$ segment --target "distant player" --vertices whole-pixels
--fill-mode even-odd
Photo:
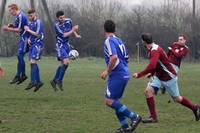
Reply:
[[[186,44],[186,37],[183,35],[179,35],[178,40],[178,41],[173,43],[169,48],[168,46],[168,53],[167,53],[169,60],[173,67],[176,71],[178,73],[180,68],[182,59],[186,56],[189,51],[189,49],[187,45]],[[167,89],[163,88],[162,89],[162,93],[165,93],[165,90]]]
[[[26,42],[25,37],[26,39],[26,33],[24,29],[24,25],[25,27],[28,23],[27,17],[23,11],[19,10],[19,9],[18,5],[14,4],[12,4],[8,6],[10,14],[14,16],[14,24],[12,24],[4,25],[3,28],[4,31],[13,32],[19,33],[20,36],[18,44],[18,50],[17,54],[18,60],[17,69],[17,73],[14,78],[10,81],[10,84],[14,84],[15,83],[19,84],[23,82],[27,79],[27,77],[25,73],[25,65],[24,56],[27,51]]]
[[[3,68],[0,67],[0,76],[1,78],[4,74],[4,72]]]
[[[44,36],[44,29],[43,22],[39,19],[38,19],[36,15],[36,11],[33,9],[32,9],[28,11],[28,15],[29,21],[28,26],[25,26],[24,28],[27,33],[29,33],[28,36],[28,45],[30,46],[29,51],[29,58],[31,69],[31,81],[26,88],[26,90],[28,90],[34,87],[35,87],[34,91],[36,92],[44,84],[40,81],[40,77],[39,68],[37,64],[37,63],[40,58],[43,47],[44,49],[44,44],[43,40]]]
[[[63,83],[62,83],[65,72],[68,67],[69,63],[70,63],[69,58],[70,46],[69,42],[69,38],[72,34],[76,34],[74,35],[79,38],[81,37],[75,32],[78,30],[78,25],[73,26],[72,24],[72,20],[70,18],[66,18],[63,11],[59,11],[56,13],[57,21],[55,22],[56,40],[57,58],[61,63],[61,64],[57,69],[54,79],[51,81],[50,82],[52,86],[55,90],[55,91],[57,90],[56,86],[58,86],[61,91],[63,91]]]
[[[195,116],[197,122],[200,118],[200,108],[199,106],[194,104],[189,100],[185,97],[180,95],[178,86],[177,81],[177,74],[175,70],[173,68],[168,59],[167,55],[162,48],[158,45],[152,42],[152,36],[148,33],[141,35],[143,41],[149,52],[149,63],[145,70],[144,70],[140,72],[132,74],[134,78],[140,78],[150,73],[151,74],[153,75],[153,80],[148,85],[146,89],[145,88],[145,93],[147,104],[149,108],[150,113],[150,117],[146,119],[142,119],[144,123],[153,123],[157,122],[157,116],[154,99],[154,93],[155,93],[154,89],[160,88],[162,85],[170,95],[174,100],[174,101],[179,103],[186,107],[187,107],[192,110]]]
[[[106,105],[114,109],[117,117],[121,125],[122,126],[118,129],[117,129],[115,133],[118,133],[131,132],[136,129],[137,125],[141,122],[141,117],[135,113],[130,111],[125,105],[120,102],[120,98],[122,97],[124,90],[129,80],[130,76],[129,70],[128,67],[128,53],[126,48],[124,44],[121,39],[115,36],[115,23],[111,20],[107,20],[104,24],[104,30],[106,39],[105,42],[104,47],[104,51],[105,61],[107,65],[107,69],[103,72],[101,73],[101,77],[102,79],[106,79],[107,75],[109,77],[108,79],[106,88],[105,93],[105,101]],[[127,119],[128,118],[132,121],[130,127],[128,123],[126,119]]]

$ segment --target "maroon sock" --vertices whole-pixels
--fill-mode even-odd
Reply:
[[[150,114],[153,119],[157,119],[157,116],[155,106],[155,102],[153,97],[149,97],[151,98],[146,98],[146,100],[150,113]]]
[[[183,96],[181,97],[183,98],[181,102],[182,105],[187,107],[194,111],[197,110],[197,105],[193,104],[190,100]]]

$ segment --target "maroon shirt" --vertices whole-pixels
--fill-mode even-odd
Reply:
[[[186,56],[189,50],[189,49],[185,44],[184,46],[178,43],[179,42],[175,42],[169,47],[171,47],[171,51],[169,48],[168,55],[167,53],[170,62],[174,64],[179,67],[180,67],[182,59],[182,58]]]
[[[173,76],[177,76],[176,72],[175,71],[169,61],[167,55],[163,49],[158,45],[156,44],[152,44],[152,46],[149,51],[149,63],[147,67],[143,71],[138,73],[138,78],[139,78],[146,75],[147,74],[151,73],[152,75],[156,75],[159,79],[163,81],[167,81],[173,78],[171,77]]]

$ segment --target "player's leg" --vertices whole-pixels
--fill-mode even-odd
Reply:
[[[193,103],[191,103],[193,102],[186,97],[184,96],[177,96],[176,98],[175,96],[175,101],[188,108],[192,110],[195,116],[196,121],[199,121],[200,119],[200,106]]]
[[[60,75],[59,73],[58,81],[62,81],[66,70],[67,70],[68,67],[70,62],[68,58],[65,58],[65,60],[64,58],[60,67]]]
[[[197,105],[193,103],[189,99],[184,96],[182,96],[180,95],[177,81],[177,78],[173,78],[173,79],[165,83],[166,88],[169,94],[173,97],[174,101],[179,103],[184,106],[192,110],[195,116],[196,120],[196,121],[200,120],[200,107]]]
[[[26,46],[25,41],[22,40],[24,39],[21,40],[19,45],[20,49],[21,53],[20,51],[20,57],[19,55],[20,59],[19,57],[20,61],[19,59],[21,66],[21,75],[20,79],[19,84],[23,82],[27,79],[26,73],[26,69],[25,64],[24,56],[26,52],[25,48],[26,50]]]
[[[29,54],[30,61],[31,67],[31,81],[27,87],[26,90],[30,89],[34,87],[35,87],[34,91],[37,92],[35,91],[39,90],[39,88],[43,86],[43,84],[40,79],[40,75],[39,68],[37,62],[37,60],[41,59],[40,58],[40,54],[41,56],[40,51],[41,53],[39,46],[35,45],[37,46],[31,46]]]
[[[23,82],[27,79],[27,77],[25,73],[25,63],[24,59],[25,51],[24,50],[25,46],[25,42],[22,40],[19,41],[18,54],[18,62],[17,69],[17,73],[15,77],[18,77],[18,81],[17,84],[21,84]]]
[[[120,123],[122,129],[130,128],[129,127],[129,126],[127,122],[126,118],[123,113],[119,113],[118,111],[115,111],[116,117],[117,115],[118,120]],[[121,128],[117,129],[120,130],[120,129]]]
[[[28,85],[25,89],[26,90],[28,90],[36,86],[36,70],[35,61],[33,61],[34,59],[33,54],[34,56],[34,46],[30,46],[29,53],[30,68],[30,72],[31,80]]]
[[[58,47],[57,50],[57,57],[60,62],[61,60],[61,64],[57,69],[56,73],[53,80],[50,81],[51,84],[55,91],[57,90],[56,86],[57,84],[59,88],[62,92],[63,91],[63,87],[61,86],[63,86],[62,82],[66,69],[67,69],[70,62],[69,61],[69,52],[68,48],[64,47]]]
[[[63,90],[63,78],[68,67],[69,63],[69,59],[67,58],[66,58],[62,60],[61,63],[61,64],[58,68],[56,72],[56,74],[54,78],[55,79],[50,82],[52,86],[55,90],[56,92],[57,88],[56,90],[56,85],[58,85],[58,87],[62,92]]]
[[[121,127],[116,130],[115,133],[120,133],[126,131],[130,131],[130,128],[128,123],[124,114],[120,112],[113,108],[115,110],[115,115],[116,115],[121,126]],[[113,107],[111,107],[113,103],[115,100],[107,98],[105,100],[105,104],[110,107],[112,108]]]
[[[114,109],[116,113],[116,115],[120,123],[122,128],[121,128],[116,131],[121,130],[136,130],[135,129],[141,120],[141,117],[135,113],[129,110],[125,105],[121,103],[119,99],[120,99],[123,94],[125,87],[128,81],[129,80],[122,80],[124,79],[116,80],[109,79],[108,82],[106,90],[106,97],[105,101],[106,105]],[[128,128],[128,124],[126,120],[126,117],[132,120],[132,124],[130,129]]]
[[[25,73],[25,64],[24,57],[25,53],[21,53],[19,56],[19,61],[21,65],[21,75],[19,80],[17,84],[21,84],[23,82],[28,78]]]
[[[22,70],[21,59],[22,55],[21,57],[22,54],[18,52],[17,59],[18,59],[17,66],[17,72],[14,78],[8,83],[13,84],[14,84],[18,82],[20,79]]]
[[[25,89],[26,90],[28,90],[34,87],[36,87],[36,69],[37,69],[35,64],[31,59],[30,64],[30,69],[31,73],[30,71],[31,80],[28,85]]]
[[[34,91],[35,92],[39,90],[43,85],[43,81],[42,83],[40,79],[40,74],[39,67],[37,63],[37,60],[32,60],[32,64],[34,64],[35,68],[35,77],[36,85]]]
[[[36,75],[35,73],[36,86],[34,90],[34,92],[38,91],[43,85],[43,82],[41,82],[40,77],[40,72],[38,64],[38,60],[40,60],[41,56],[40,58],[41,54],[41,51],[42,53],[40,44],[36,44],[34,48],[34,55],[32,59],[32,62],[31,63],[35,64],[35,69]]]
[[[62,62],[59,75],[58,77],[58,81],[62,81],[66,70],[67,70],[69,63],[70,63],[69,58],[69,54],[70,50],[68,46],[69,45],[65,46],[64,48],[64,45],[61,49],[61,54]]]
[[[150,83],[149,82],[144,92],[146,99],[146,101],[150,114],[149,118],[143,119],[142,122],[145,123],[153,123],[157,122],[157,115],[155,103],[154,97],[155,91],[156,91],[161,87],[161,83],[159,79],[155,76],[154,77]]]
[[[53,80],[50,81],[51,86],[53,87],[56,92],[57,90],[57,86],[56,88],[57,79],[59,78],[61,66],[60,64],[57,69],[54,77]],[[62,65],[61,51],[61,49],[59,48],[57,48],[57,60],[61,62]]]
[[[61,57],[62,63],[61,63],[59,75],[57,79],[56,80],[56,84],[57,84],[59,89],[62,91],[63,91],[63,78],[68,67],[70,62],[69,59],[69,49],[67,47],[63,47],[62,49],[61,47]]]
[[[59,65],[56,71],[56,73],[53,80],[50,81],[51,86],[53,87],[55,91],[57,91],[56,84],[57,82],[56,81],[58,78],[60,73],[61,65]]]

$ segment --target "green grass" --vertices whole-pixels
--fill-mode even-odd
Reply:
[[[113,130],[119,127],[118,123],[113,110],[104,105],[104,89],[106,82],[100,79],[99,76],[100,72],[106,68],[103,60],[94,58],[80,59],[72,62],[64,79],[64,92],[54,92],[49,83],[49,82],[53,77],[58,64],[55,58],[43,58],[40,63],[41,78],[45,84],[36,94],[32,90],[28,91],[24,90],[29,81],[27,81],[21,85],[9,85],[8,82],[15,73],[16,63],[16,58],[0,58],[0,62],[5,70],[5,76],[0,79],[0,118],[2,122],[0,125],[0,133],[112,133]],[[167,103],[170,98],[169,95],[163,95],[159,94],[156,98],[159,123],[155,124],[140,124],[135,133],[198,133],[200,130],[200,122],[196,122],[191,111],[173,102]],[[200,103],[200,97],[199,99],[200,90],[199,85],[200,87],[199,76],[200,72],[199,68],[200,64],[196,64],[184,63],[179,76],[179,82],[181,94],[186,96],[196,103]],[[126,89],[122,102],[126,104],[131,109],[143,116],[148,116],[148,112],[143,91],[148,81],[145,77],[137,80],[131,79]],[[131,61],[130,65],[131,73],[143,69],[148,61],[144,61],[139,64],[137,62]],[[27,71],[29,76],[29,66],[27,64]]]

